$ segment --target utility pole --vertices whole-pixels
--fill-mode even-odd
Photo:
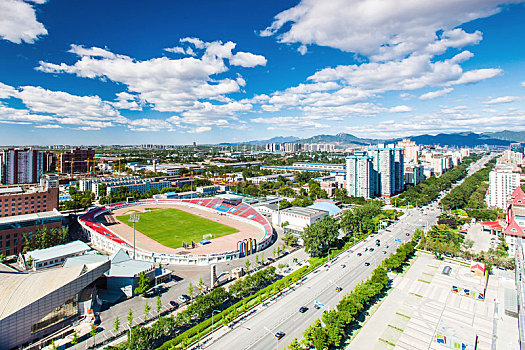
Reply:
[[[135,223],[139,222],[140,220],[140,214],[131,214],[130,217],[129,222],[132,222],[133,224],[133,258],[135,261],[136,257],[136,248],[135,229]]]

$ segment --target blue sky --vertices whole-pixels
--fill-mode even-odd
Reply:
[[[209,1],[141,1],[1,0],[0,5],[0,145],[51,144],[129,144],[152,143],[173,144],[230,142],[292,135],[301,137],[342,132],[373,138],[462,131],[525,130],[525,20],[524,1],[487,0],[397,1],[386,0],[276,1],[219,0]]]

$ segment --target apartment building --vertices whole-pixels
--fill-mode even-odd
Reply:
[[[359,197],[363,197],[367,199],[374,198],[375,196],[377,183],[377,173],[374,169],[373,164],[373,157],[364,155],[354,155],[346,157],[346,184],[347,194],[350,196]]]
[[[12,148],[0,151],[0,183],[6,185],[20,184],[37,183],[43,174],[43,152],[31,149],[16,149]]]
[[[520,186],[520,173],[514,171],[516,167],[500,163],[497,163],[495,168],[489,173],[489,186],[488,193],[486,197],[486,202],[489,208],[493,208],[497,207],[505,210],[507,207],[508,200],[515,189]]]

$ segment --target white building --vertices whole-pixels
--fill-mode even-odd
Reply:
[[[387,147],[380,143],[378,147],[370,148],[368,151],[368,155],[373,157],[373,163],[374,169],[378,174],[377,189],[376,193],[384,197],[390,197],[404,188],[404,162],[402,150],[401,148],[394,148],[392,144]]]
[[[507,207],[509,199],[514,190],[520,185],[520,173],[513,171],[515,167],[508,165],[503,165],[498,163],[492,172],[490,172],[489,179],[489,187],[486,199],[487,205],[492,208],[497,207],[505,210]]]
[[[277,212],[273,212],[272,217],[272,224],[280,227],[283,223],[287,222],[288,224],[285,228],[285,230],[298,234],[302,233],[306,227],[312,224],[321,218],[329,215],[328,211],[311,208],[299,207],[291,207]]]
[[[397,147],[403,149],[404,158],[406,162],[410,162],[417,163],[419,158],[420,152],[420,146],[419,146],[413,141],[409,139],[403,139],[403,140],[397,143]]]
[[[376,182],[377,174],[373,167],[373,157],[362,155],[355,155],[346,157],[346,183],[347,195],[355,197],[363,197],[367,199],[373,198],[375,196],[376,188]]]

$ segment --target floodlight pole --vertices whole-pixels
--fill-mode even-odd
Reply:
[[[135,228],[135,223],[140,221],[140,214],[131,214],[130,217],[129,221],[133,223],[133,258],[135,261],[136,257],[136,245]]]

